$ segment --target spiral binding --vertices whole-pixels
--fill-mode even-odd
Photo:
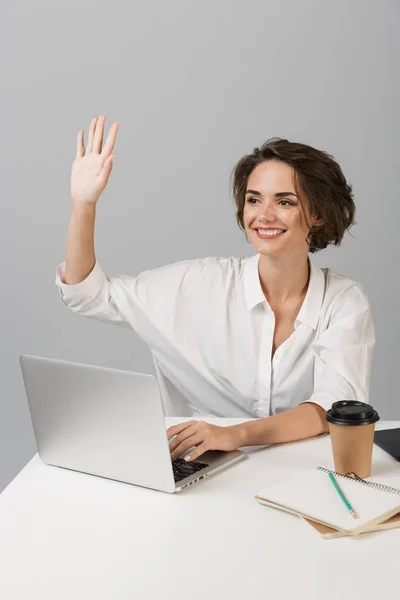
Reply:
[[[350,479],[356,482],[371,488],[390,493],[400,495],[400,489],[399,489],[382,484],[375,482],[367,481],[357,476],[355,473],[341,474],[323,467],[317,467],[317,469],[326,473],[332,472],[338,478]]]

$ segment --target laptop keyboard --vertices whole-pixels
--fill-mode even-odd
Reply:
[[[197,461],[186,462],[183,458],[179,458],[172,461],[174,477],[176,483],[189,476],[209,466],[208,464]]]

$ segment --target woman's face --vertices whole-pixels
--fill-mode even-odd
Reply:
[[[286,254],[301,253],[308,254],[309,247],[307,241],[309,230],[307,223],[317,224],[317,220],[305,215],[302,203],[296,192],[294,182],[294,169],[287,164],[276,160],[269,160],[260,164],[252,171],[247,184],[243,217],[246,234],[257,252],[263,255],[274,256]]]

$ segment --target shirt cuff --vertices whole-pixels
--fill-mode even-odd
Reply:
[[[83,281],[77,284],[67,284],[63,282],[63,277],[65,270],[65,262],[61,263],[56,270],[56,276],[55,283],[59,288],[64,298],[79,297],[87,297],[93,295],[101,286],[101,282],[104,277],[104,273],[96,260],[95,265],[91,272]]]

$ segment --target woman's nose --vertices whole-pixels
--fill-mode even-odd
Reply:
[[[264,219],[266,221],[271,222],[275,220],[276,219],[275,206],[273,203],[267,202],[262,205],[260,213],[260,220]]]

